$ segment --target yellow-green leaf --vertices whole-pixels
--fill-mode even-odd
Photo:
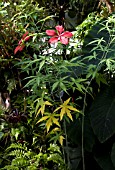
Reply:
[[[41,118],[37,123],[39,123],[49,118],[49,116],[45,116]]]
[[[54,112],[58,111],[61,107],[59,107],[55,109]]]
[[[47,105],[52,106],[52,105],[49,101],[45,101],[45,103],[43,104]]]
[[[69,102],[71,98],[68,98],[63,104],[63,105],[67,105]]]
[[[78,112],[80,111],[72,106],[67,106],[68,109],[74,111]]]
[[[52,121],[51,116],[46,123],[47,132],[48,132],[52,124]]]
[[[52,129],[52,132],[60,131],[60,128],[59,128],[55,127],[57,128]]]
[[[41,111],[41,108],[40,108],[37,113],[36,116],[36,118]]]
[[[43,116],[45,109],[45,105],[44,103],[41,107],[41,112],[42,116]]]
[[[65,139],[62,135],[60,136],[59,137],[59,141],[62,146],[63,144],[63,140]]]
[[[72,114],[71,116],[70,109],[69,111],[66,107],[66,112],[68,117],[73,121]]]
[[[65,108],[64,106],[61,110],[60,115],[60,119],[61,121],[65,113]]]
[[[60,125],[58,121],[59,120],[53,117],[52,119],[53,123],[60,127]]]

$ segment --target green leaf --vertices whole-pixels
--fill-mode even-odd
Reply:
[[[15,128],[17,129],[12,128],[11,131],[12,135],[15,136],[16,140],[17,140],[20,133],[21,133],[20,130],[21,129]]]
[[[61,82],[58,84],[60,84],[60,88],[67,93],[67,90],[65,85]]]
[[[4,133],[2,132],[0,132],[0,139],[3,137]]]
[[[115,36],[114,31],[114,27],[112,26],[113,22],[112,19],[110,24],[109,22],[109,27],[107,26],[109,18],[108,16],[108,19],[103,19],[98,22],[92,27],[87,35],[84,40],[83,51],[84,57],[84,61],[82,62],[87,65],[86,69],[92,64],[97,66],[101,61],[102,59],[106,59],[113,58],[115,57],[115,41],[112,41],[112,40]],[[93,54],[95,54],[94,56],[96,57],[92,58]],[[100,69],[102,66],[104,65],[100,65]],[[113,13],[113,17],[114,19],[114,15]],[[89,60],[88,58],[89,56]]]
[[[90,118],[92,127],[95,133],[100,141],[100,142],[104,142],[105,141],[113,135],[115,131],[115,83],[113,83],[109,86],[107,86],[105,90],[100,92],[100,93],[95,99],[90,110]]]
[[[45,60],[44,60],[40,62],[39,71],[40,71],[45,63]]]
[[[82,123],[80,119],[75,119],[74,117],[74,120],[70,122],[67,126],[67,133],[68,137],[72,142],[72,143],[76,145],[81,146],[82,140],[81,142],[82,136],[82,132],[81,134],[82,127]],[[85,113],[84,122],[84,149],[88,151],[89,152],[91,152],[95,142],[95,136],[91,126],[91,124],[87,113]],[[77,128],[77,132],[76,130]]]
[[[52,91],[54,91],[58,85],[59,83],[60,82],[55,82],[52,87]]]

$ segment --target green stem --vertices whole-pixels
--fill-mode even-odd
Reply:
[[[67,135],[66,122],[64,118],[64,128],[65,134],[66,146],[67,158],[68,168],[70,168],[70,161],[69,156],[70,158],[69,153],[69,149],[68,142]]]
[[[84,101],[83,110],[82,123],[82,162],[83,170],[85,170],[85,164],[84,151],[84,115],[86,103],[86,94],[85,92]]]
[[[66,122],[64,118],[64,127],[65,137],[66,145],[67,159],[67,164],[69,169],[70,167],[70,161],[69,156],[70,158],[69,153],[69,149],[68,142],[67,135]],[[62,104],[63,102],[60,96],[60,100]],[[64,154],[65,156],[65,151]]]

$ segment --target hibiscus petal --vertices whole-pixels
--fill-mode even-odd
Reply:
[[[49,43],[54,43],[58,42],[58,37],[52,37],[51,39],[50,37]]]
[[[60,42],[63,44],[67,45],[69,43],[69,39],[63,36],[60,37]]]
[[[19,46],[22,42],[22,38],[18,43]]]
[[[21,46],[19,45],[15,48],[14,53],[15,55],[18,51],[22,51],[24,49],[25,45],[23,43]]]
[[[27,30],[25,34],[23,34],[22,39],[24,39],[29,33]]]
[[[66,37],[70,38],[74,35],[70,32],[68,31],[66,31],[60,35]]]
[[[46,34],[50,36],[54,36],[58,34],[54,31],[56,30],[46,30]]]
[[[59,34],[61,34],[64,30],[63,26],[58,25],[58,26],[55,27]]]
[[[23,44],[22,44],[19,49],[19,51],[22,51],[24,49],[25,45]]]
[[[19,51],[20,47],[21,46],[17,46],[14,51],[14,55],[15,54]]]
[[[31,37],[32,36],[26,36],[24,39],[24,41],[28,41]]]

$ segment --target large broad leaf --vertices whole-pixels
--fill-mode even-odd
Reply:
[[[73,144],[76,145],[81,146],[82,142],[82,123],[81,119],[75,119],[77,120],[73,119],[75,120],[69,124],[68,123],[67,129],[67,133],[68,137]],[[89,152],[91,152],[93,147],[95,143],[95,138],[91,125],[89,118],[86,112],[84,119],[84,149],[88,151]]]
[[[77,170],[79,164],[81,160],[82,155],[81,151],[81,147],[79,145],[77,148],[69,147],[64,147],[66,154],[69,153],[70,167],[71,170]]]
[[[114,170],[114,166],[113,165],[110,157],[109,154],[106,155],[98,157],[95,157],[96,160],[100,166],[103,170]]]
[[[96,134],[100,142],[104,142],[105,141],[115,133],[115,83],[113,83],[109,86],[107,86],[107,88],[103,91],[100,92],[100,93],[95,99],[91,107],[90,112],[90,116],[91,124],[95,134]]]
[[[111,157],[112,162],[115,168],[115,142],[112,148]]]

